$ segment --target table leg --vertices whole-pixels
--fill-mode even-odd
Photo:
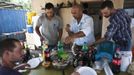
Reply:
[[[65,75],[65,72],[63,68],[62,71],[62,75]]]

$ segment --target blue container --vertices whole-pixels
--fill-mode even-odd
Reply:
[[[33,26],[31,25],[27,25],[28,34],[29,33],[33,33]]]
[[[26,17],[25,13],[26,15],[26,10],[20,10],[16,9],[18,10],[14,9],[0,9],[0,40],[7,38],[5,36],[1,36],[3,32],[4,33],[9,33],[23,31],[21,30],[26,29]],[[7,37],[12,38],[17,38],[17,39],[25,41],[25,38],[26,40],[25,34],[19,34],[15,35],[10,35]]]

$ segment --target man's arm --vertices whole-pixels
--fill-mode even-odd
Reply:
[[[106,40],[111,40],[111,39],[114,35],[116,32],[118,28],[118,22],[117,24],[115,20],[113,20],[111,24],[110,22],[110,24],[107,28],[107,30],[103,38],[100,39],[90,45],[91,46],[98,44]]]
[[[85,36],[84,32],[80,31],[80,32],[75,33],[72,35],[70,36],[73,37],[74,39],[77,38],[84,37]]]
[[[98,44],[106,40],[106,38],[102,38],[93,43],[88,46],[93,46]]]
[[[66,36],[65,43],[68,44],[74,41],[74,39],[82,37],[86,36],[85,35],[81,30],[80,32],[74,33],[74,34],[67,37]]]
[[[39,28],[41,27],[37,25],[35,28],[36,33],[37,33],[40,38],[41,43],[44,39],[41,34]]]
[[[41,37],[40,29],[39,31],[40,26],[36,26],[35,29],[35,30],[39,37]]]
[[[58,16],[59,21],[58,32],[59,33],[58,40],[60,41],[62,37],[63,31],[63,20],[59,17]]]
[[[75,34],[70,30],[70,26],[71,25],[67,24],[65,29],[70,37],[72,35]]]
[[[73,32],[69,31],[68,32],[69,37],[70,36],[74,34]]]
[[[61,40],[63,32],[63,29],[59,29],[59,39],[57,40]]]

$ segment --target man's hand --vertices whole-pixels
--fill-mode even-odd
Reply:
[[[41,36],[40,35],[40,41],[42,42],[46,40]]]
[[[24,64],[21,64],[17,66],[14,67],[15,71],[16,70],[22,69],[20,70],[29,69],[30,69],[30,65],[26,63],[22,63]]]
[[[68,33],[69,37],[70,36],[74,34],[70,29],[70,25],[68,23],[65,28],[65,29]]]
[[[70,32],[70,25],[68,23],[65,28],[66,31],[69,32]]]
[[[75,38],[73,36],[69,36],[65,38],[65,44],[69,44],[73,42]]]

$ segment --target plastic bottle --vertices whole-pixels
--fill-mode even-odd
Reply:
[[[116,48],[116,51],[113,58],[112,65],[112,71],[115,73],[119,73],[120,71],[121,59],[121,57],[120,48]]]
[[[58,48],[58,57],[62,58],[61,57],[61,56],[64,52],[63,45],[61,41],[58,41],[58,46],[57,44]]]
[[[88,47],[85,41],[84,44],[82,47],[82,51],[87,52],[88,51]]]
[[[25,43],[25,50],[26,52],[23,59],[23,63],[27,62],[30,58],[31,60],[30,48],[29,50],[28,45],[29,44]]]
[[[45,58],[45,47],[42,45],[41,49],[42,47],[42,57],[44,61]]]
[[[50,50],[49,50],[47,42],[43,42],[42,47],[43,56],[44,62],[43,60],[42,66],[44,66],[46,68],[50,67],[51,60],[50,59]]]
[[[117,47],[116,52],[114,56],[114,58],[116,58],[120,59],[121,57],[120,48],[118,48]]]
[[[29,50],[28,46],[27,44],[25,50],[26,48],[26,55],[28,58],[29,61],[30,57],[30,48]]]
[[[46,44],[43,40],[42,51],[43,49],[43,58],[46,62],[50,61],[50,53],[47,43]]]
[[[45,60],[46,62],[50,62],[50,51],[48,47],[45,51]]]

